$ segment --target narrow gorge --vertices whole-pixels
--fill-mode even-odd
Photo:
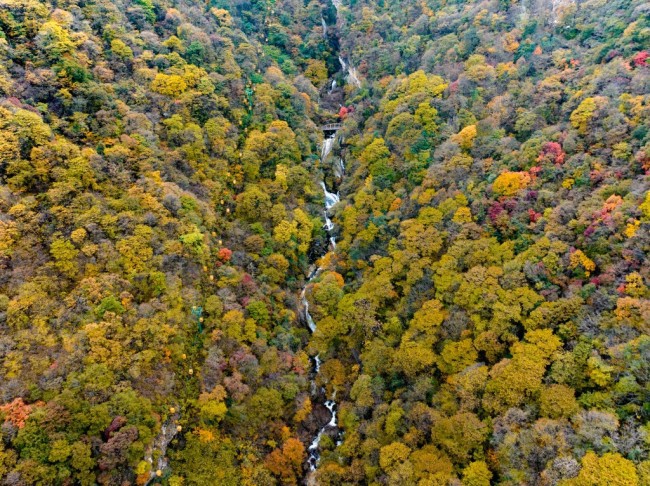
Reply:
[[[318,325],[310,313],[309,308],[308,292],[313,283],[326,268],[318,263],[328,252],[336,252],[335,226],[331,218],[331,209],[342,200],[338,189],[345,178],[345,160],[342,152],[343,138],[339,133],[339,124],[330,124],[322,127],[324,137],[321,145],[320,156],[320,165],[322,172],[320,183],[324,196],[323,227],[327,233],[329,241],[329,248],[315,263],[316,268],[312,270],[301,293],[301,301],[305,321],[312,335],[316,332]],[[317,384],[322,362],[318,353],[313,359],[313,366],[311,382],[311,396],[317,407],[322,406],[329,412],[329,421],[320,426],[307,449],[308,455],[307,463],[308,473],[305,479],[306,485],[316,485],[315,472],[319,465],[321,452],[320,447],[323,436],[328,435],[334,439],[337,447],[342,443],[343,434],[338,425],[336,396],[335,392],[328,396],[325,388]],[[332,109],[337,100],[345,100],[344,86],[337,85],[336,75],[342,75],[347,84],[360,88],[361,82],[355,68],[339,54],[340,70],[328,82],[324,91],[327,108]],[[327,38],[333,32],[338,36],[338,25],[334,25],[331,31],[322,15],[323,36]],[[328,173],[332,175],[335,187],[328,189],[325,179]],[[332,2],[337,12],[336,23],[340,22],[338,13],[342,5],[340,0]],[[338,37],[333,44],[339,45]],[[339,101],[339,109],[344,106]]]
[[[335,396],[326,397],[324,388],[318,389],[316,382],[320,369],[321,363],[320,356],[316,354],[314,358],[313,377],[311,383],[312,396],[320,403],[325,396],[324,404],[331,416],[329,422],[322,426],[308,448],[308,463],[310,471],[315,471],[318,465],[320,457],[320,442],[323,434],[331,430],[337,435],[336,407]],[[324,207],[324,227],[328,233],[330,244],[330,251],[334,251],[336,247],[336,240],[332,234],[334,227],[328,213],[332,207],[340,201],[340,195],[328,191],[324,181],[321,182],[325,198]],[[311,274],[307,283],[301,294],[303,307],[306,321],[311,332],[316,332],[317,324],[312,317],[309,311],[309,304],[306,293],[312,281],[317,278],[323,269],[320,265]],[[322,144],[321,161],[324,165],[331,153],[336,136],[336,131],[327,134]],[[345,173],[341,171],[341,177]]]

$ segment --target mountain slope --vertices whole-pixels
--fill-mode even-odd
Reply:
[[[0,469],[3,484],[290,484],[641,485],[650,483],[648,416],[650,184],[650,29],[647,6],[639,1],[542,2],[401,0],[309,1],[80,1],[0,0]],[[308,474],[307,447],[331,417],[322,397],[335,398],[338,426],[324,429],[316,472]],[[322,182],[341,199],[330,211],[337,245],[332,249],[324,223]],[[321,160],[322,124],[340,122],[331,157]],[[303,288],[317,330],[310,334],[300,296]],[[316,264],[323,270],[307,281]]]

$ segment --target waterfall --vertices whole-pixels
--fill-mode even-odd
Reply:
[[[340,201],[340,197],[338,193],[335,194],[328,191],[324,182],[322,180],[321,182],[321,186],[323,189],[325,196],[325,204],[326,210],[330,209],[336,204]]]
[[[323,36],[326,37],[327,37],[327,24],[323,16],[321,15],[322,24],[323,30]]]
[[[342,170],[341,169],[340,164],[335,164],[333,167],[333,172],[337,179],[341,179],[343,176],[344,175]]]
[[[315,471],[320,460],[320,453],[319,448],[322,437],[328,428],[338,428],[335,395],[322,404],[330,411],[330,421],[322,427],[320,429],[308,447],[308,465],[311,472]],[[336,238],[331,234],[334,229],[334,225],[328,213],[331,208],[340,201],[340,195],[328,191],[324,181],[320,182],[325,196],[324,227],[329,234],[329,240],[332,251],[336,249]],[[319,267],[312,272],[308,279],[307,285],[302,289],[301,298],[306,322],[312,335],[316,330],[317,325],[309,311],[309,304],[306,294],[308,284],[318,276],[323,268]],[[332,151],[336,136],[336,132],[324,140],[321,149],[321,161],[324,162]],[[321,363],[320,356],[318,355],[314,357],[313,377],[311,383],[312,395],[316,395],[316,377],[320,372]],[[343,160],[339,157],[339,167],[344,168]],[[337,445],[341,444],[341,435],[339,434],[337,438]],[[320,392],[325,393],[324,388]]]
[[[337,414],[337,406],[334,393],[330,398],[325,400],[323,404],[330,413],[330,419],[327,424],[321,427],[308,448],[308,465],[310,473],[307,477],[307,485],[315,484],[313,473],[317,468],[320,461],[320,443],[323,436],[328,429],[338,429]],[[336,240],[332,233],[335,228],[328,211],[341,200],[339,193],[329,192],[324,180],[320,180],[320,184],[323,190],[325,198],[324,209],[324,227],[328,234],[331,251],[336,251]],[[309,304],[306,294],[307,289],[312,280],[316,278],[323,269],[319,266],[309,275],[307,283],[301,292],[301,300],[307,325],[312,335],[317,329],[317,325],[309,311]],[[321,163],[324,165],[333,149],[337,132],[335,131],[324,139],[321,148]],[[326,393],[324,388],[317,394],[316,377],[320,374],[321,362],[320,355],[315,355],[313,373],[311,381],[312,397]],[[343,72],[347,72],[347,81],[361,88],[361,84],[356,71],[352,66],[348,66],[343,58],[339,57]],[[342,178],[345,173],[345,164],[343,158],[339,156],[338,161],[332,164],[333,171],[338,178]],[[338,446],[342,443],[343,435],[339,430],[336,436],[336,445]],[[341,0],[331,0],[338,12],[341,7]],[[329,92],[335,91],[337,85],[336,80],[332,80]],[[323,34],[327,36],[327,24],[322,17]]]
[[[321,186],[323,189],[325,196],[325,207],[326,211],[330,209],[340,200],[339,193],[335,194],[328,191],[324,182],[325,181],[321,181]],[[323,140],[321,151],[321,161],[324,163],[331,152],[335,141],[335,133]]]
[[[330,83],[330,87],[328,90],[328,94],[332,94],[335,89],[336,89],[337,85],[337,84],[336,80],[332,80],[331,85]]]
[[[321,162],[325,162],[333,147],[335,139],[334,135],[331,136],[323,140],[321,151]]]
[[[305,315],[307,322],[309,328],[312,333],[315,332],[316,328],[315,322],[309,312],[309,303],[305,295],[305,291],[306,289],[307,288],[303,289],[302,298],[302,302],[304,309]]]
[[[315,471],[319,460],[319,456],[317,452],[321,438],[322,438],[323,430],[321,429],[310,445],[308,449],[309,454],[309,458],[308,460],[310,471]]]
[[[329,400],[325,402],[326,409],[327,407],[331,414],[331,417],[330,422],[328,422],[327,426],[332,427],[337,427],[336,412],[336,404],[333,400]]]
[[[325,228],[327,232],[331,232],[334,228],[334,226],[331,220],[328,216],[326,212],[325,215],[325,223],[323,227]]]

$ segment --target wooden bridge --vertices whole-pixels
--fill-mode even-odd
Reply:
[[[331,124],[327,124],[320,127],[322,131],[336,131],[342,128],[342,123],[329,123]]]

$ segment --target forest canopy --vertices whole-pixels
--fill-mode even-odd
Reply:
[[[650,485],[650,9],[642,1],[434,0],[207,0],[0,0],[0,484],[5,485],[441,485]]]

